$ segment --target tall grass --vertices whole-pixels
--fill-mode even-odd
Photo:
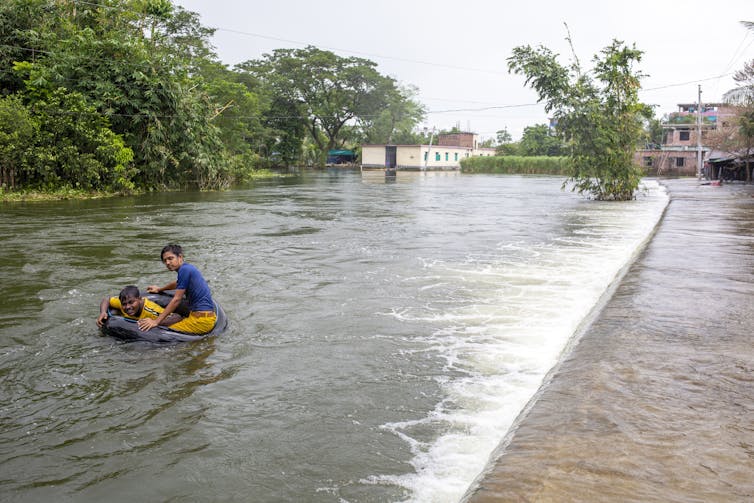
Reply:
[[[569,176],[571,167],[568,157],[534,156],[485,156],[465,158],[461,162],[461,171],[465,173],[487,173],[510,174],[536,174]]]

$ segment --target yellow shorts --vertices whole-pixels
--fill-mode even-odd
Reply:
[[[209,332],[213,329],[217,319],[217,315],[215,313],[203,312],[191,312],[189,316],[169,326],[170,329],[193,334],[204,334]]]

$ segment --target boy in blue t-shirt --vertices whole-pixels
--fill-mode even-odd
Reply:
[[[138,321],[139,329],[148,330],[160,324],[169,314],[174,312],[185,296],[190,310],[189,316],[177,322],[170,325],[170,329],[193,334],[202,334],[210,332],[214,326],[217,318],[209,286],[198,269],[194,266],[184,261],[182,248],[176,244],[169,244],[162,249],[161,259],[169,271],[177,271],[177,279],[161,287],[154,285],[148,286],[147,291],[151,293],[157,293],[167,290],[175,290],[174,297],[156,319],[142,319]]]

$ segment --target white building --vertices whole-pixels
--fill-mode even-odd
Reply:
[[[362,145],[362,159],[361,166],[362,170],[379,169],[416,170],[455,170],[460,168],[460,161],[465,158],[476,156],[495,156],[495,148],[479,148],[476,133],[450,133],[438,135],[437,145]]]

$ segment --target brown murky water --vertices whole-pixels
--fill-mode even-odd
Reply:
[[[538,394],[529,411],[500,448],[496,460],[467,499],[473,503],[512,501],[560,502],[569,501],[718,502],[754,501],[754,224],[754,187],[738,185],[715,187],[701,185],[695,180],[666,181],[672,200],[653,240],[626,276],[610,302]]]

